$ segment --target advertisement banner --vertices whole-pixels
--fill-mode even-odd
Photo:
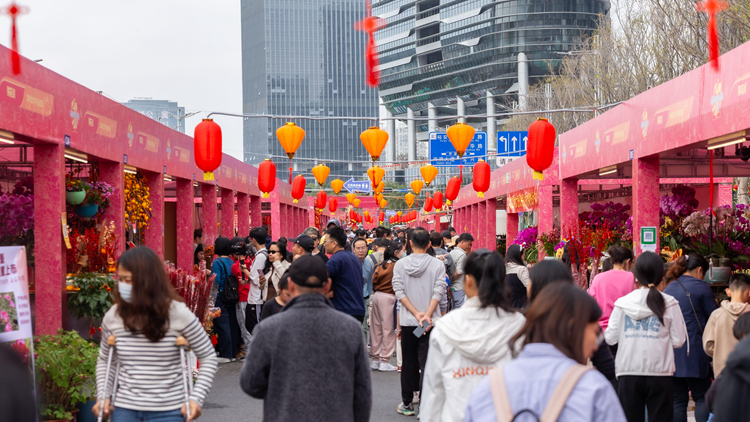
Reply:
[[[319,230],[323,230],[323,227],[321,227],[321,210],[317,208],[315,208],[314,219],[315,227],[319,229]]]
[[[523,190],[508,194],[507,199],[507,212],[513,214],[537,210],[538,205],[537,187],[532,187]]]

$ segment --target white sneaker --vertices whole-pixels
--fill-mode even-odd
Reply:
[[[228,358],[218,357],[217,360],[219,364],[230,363],[231,361],[232,360]]]
[[[379,361],[372,361],[371,364],[371,369],[374,370],[378,370],[380,365]]]
[[[398,370],[399,369],[395,366],[394,366],[389,363],[380,363],[378,369],[379,371],[384,372],[394,372]]]

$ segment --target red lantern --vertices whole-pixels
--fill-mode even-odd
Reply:
[[[442,209],[443,205],[443,196],[442,192],[438,191],[434,193],[433,198],[433,205],[436,210]]]
[[[450,205],[450,202],[455,200],[460,192],[461,186],[461,180],[457,177],[452,177],[447,184],[445,195],[448,205]]]
[[[431,197],[429,197],[425,200],[424,205],[424,210],[428,213],[432,211],[433,207],[433,198]]]
[[[474,166],[473,171],[473,187],[476,192],[478,192],[477,196],[483,198],[485,192],[489,189],[490,183],[491,169],[489,165],[484,161],[480,159]]]
[[[350,209],[349,217],[350,215],[350,220],[355,221],[357,221],[357,213],[355,211],[351,210]]]
[[[336,209],[337,211],[338,203],[337,198],[330,198],[329,201],[329,210],[331,214],[335,213]]]
[[[323,209],[325,207],[327,200],[327,196],[325,192],[323,191],[319,191],[316,198],[315,207],[319,209]]]
[[[197,167],[204,171],[204,180],[214,180],[213,171],[217,169],[221,164],[222,160],[222,134],[220,126],[211,119],[203,119],[203,121],[195,127],[194,134],[194,150],[195,160]]]
[[[550,167],[553,158],[556,134],[555,127],[546,119],[540,118],[531,124],[528,131],[527,152],[526,157],[527,163],[534,171],[534,179],[543,180],[543,171]]]
[[[276,168],[273,162],[269,159],[265,159],[259,166],[258,175],[258,186],[260,190],[263,194],[262,195],[263,198],[268,198],[270,192],[274,190],[276,181]]]
[[[291,192],[293,199],[293,203],[298,203],[299,199],[300,199],[304,196],[306,184],[306,179],[301,175],[297,175],[293,180]]]
[[[385,213],[384,212],[380,212],[379,215],[379,221],[382,222],[383,222],[385,217]]]

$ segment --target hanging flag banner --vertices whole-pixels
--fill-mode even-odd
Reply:
[[[532,187],[523,190],[508,194],[507,199],[507,212],[513,214],[536,210],[538,207],[537,187]]]

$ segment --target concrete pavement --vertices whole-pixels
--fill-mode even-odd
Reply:
[[[236,362],[220,365],[214,381],[212,389],[203,407],[203,414],[199,421],[204,422],[220,422],[261,421],[263,414],[263,401],[252,398],[244,393],[239,386],[239,374],[242,366],[242,362]],[[416,418],[402,416],[395,412],[400,400],[400,376],[398,372],[387,373],[372,371],[373,395],[372,422],[411,421],[416,422]]]

